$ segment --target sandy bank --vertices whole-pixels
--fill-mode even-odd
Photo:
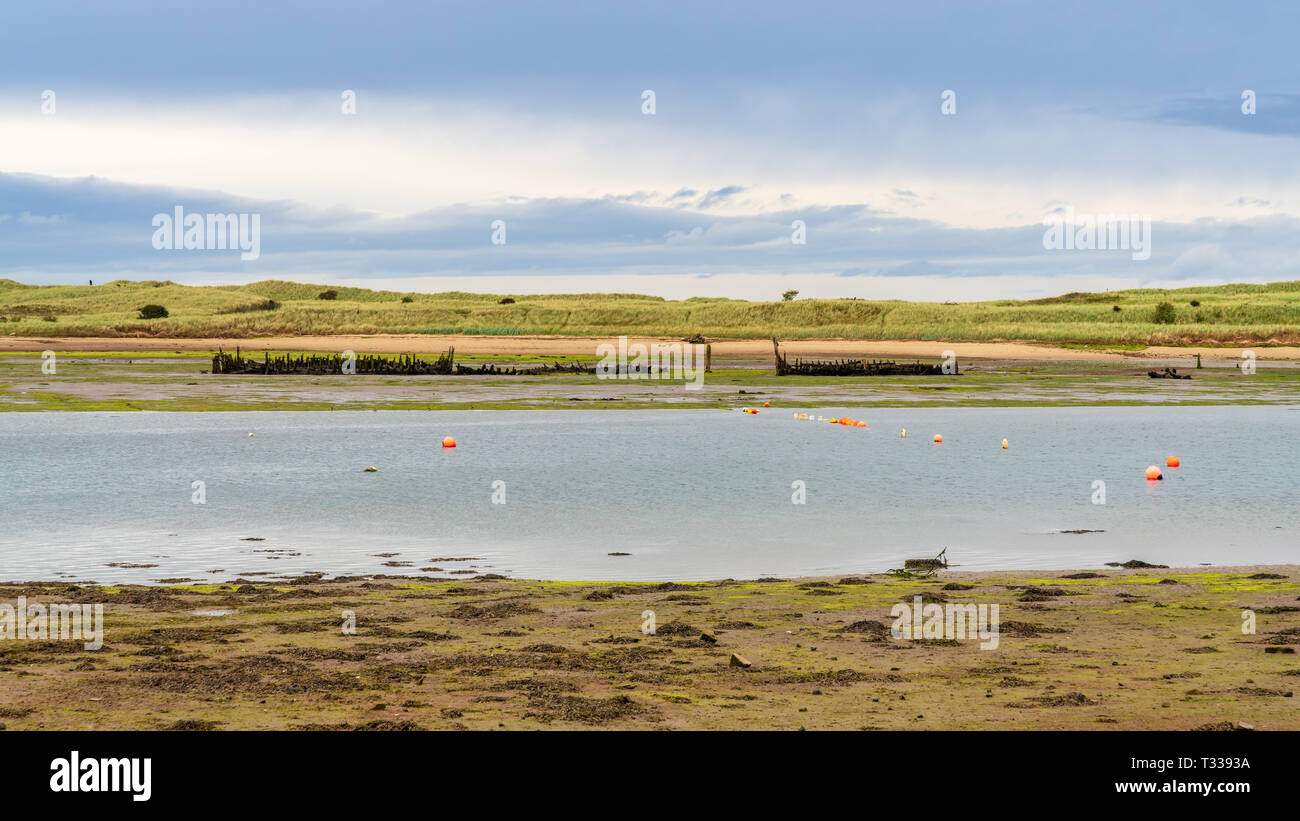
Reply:
[[[463,354],[596,355],[599,344],[616,341],[608,337],[409,335],[286,336],[251,339],[166,339],[74,337],[0,337],[0,351],[208,351],[217,349],[327,351],[353,350],[362,353],[441,353],[451,346]],[[867,341],[830,339],[782,341],[783,352],[802,357],[940,357],[949,349],[961,359],[1044,361],[1088,361],[1137,362],[1146,360],[1193,359],[1198,353],[1207,361],[1240,360],[1242,352],[1251,349],[1260,360],[1300,359],[1300,346],[1238,348],[1183,347],[1149,347],[1139,351],[1089,350],[1013,342]],[[772,350],[769,339],[729,339],[712,342],[715,358],[769,358]],[[630,342],[680,342],[672,338],[633,337]]]

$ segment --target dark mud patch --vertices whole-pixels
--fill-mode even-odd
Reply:
[[[654,635],[661,636],[698,636],[701,631],[697,628],[684,622],[677,620],[673,620],[661,625],[657,626]]]
[[[737,630],[760,629],[760,626],[752,622],[746,621],[725,621],[714,624],[714,628],[718,630]]]
[[[194,719],[186,719],[176,721],[159,729],[166,731],[174,731],[207,732],[216,730],[223,723],[218,721]]]
[[[1019,600],[1023,602],[1036,602],[1051,601],[1057,598],[1072,595],[1068,592],[1060,588],[1051,588],[1030,586],[1021,589],[1020,592]]]
[[[1008,704],[1009,707],[1022,708],[1047,707],[1071,707],[1097,705],[1096,701],[1079,692],[1072,692],[1064,695],[1030,697],[1021,702]]]
[[[999,622],[999,634],[1005,636],[1031,638],[1040,637],[1045,634],[1062,634],[1068,632],[1063,629],[1044,626],[1026,622],[1010,620]]]
[[[310,731],[421,731],[426,729],[412,720],[397,720],[377,719],[365,723],[357,724],[348,723],[299,725],[295,729]]]
[[[568,648],[559,645],[547,643],[539,643],[530,645],[520,648],[520,652],[535,653],[566,653],[570,652]]]
[[[841,685],[848,685],[861,682],[874,682],[901,683],[907,681],[905,677],[891,673],[873,673],[850,669],[837,669],[839,670],[807,671],[778,674],[767,678],[768,683],[779,684],[816,684],[828,686]]]
[[[480,606],[462,604],[447,613],[450,618],[466,619],[494,620],[511,617],[539,613],[540,609],[517,599],[490,603]]]
[[[201,695],[236,694],[255,696],[314,693],[363,689],[361,683],[352,675],[340,673],[330,674],[318,672],[306,665],[269,655],[243,657],[222,665],[198,665],[145,678],[139,682],[141,686],[166,692]]]
[[[165,610],[176,609],[187,606],[181,599],[172,592],[157,588],[145,587],[126,587],[113,594],[108,594],[112,603],[128,604],[142,606],[157,610]]]
[[[488,690],[498,692],[520,692],[535,696],[543,696],[547,695],[577,692],[578,688],[575,684],[562,679],[546,678],[529,678],[525,679],[514,679],[492,685]]]
[[[891,637],[890,628],[883,623],[875,620],[859,620],[840,628],[839,632],[863,634],[873,639],[887,639]]]
[[[923,604],[943,604],[950,601],[949,597],[945,596],[940,592],[932,590],[926,590],[917,592],[907,595],[902,601],[906,604],[911,605],[916,598],[920,598]]]
[[[530,710],[524,714],[524,718],[532,718],[545,723],[561,720],[596,726],[619,720],[629,719],[658,721],[660,716],[658,708],[638,703],[625,694],[606,698],[592,698],[576,695],[541,695],[530,700]]]
[[[231,625],[214,625],[203,627],[163,627],[132,633],[122,637],[123,643],[141,646],[150,646],[169,645],[182,642],[195,642],[228,643],[227,637],[243,632],[241,628]]]

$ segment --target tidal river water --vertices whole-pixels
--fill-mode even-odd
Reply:
[[[794,408],[766,409],[755,416],[724,410],[0,414],[0,579],[147,583],[168,577],[218,581],[302,574],[407,573],[445,578],[456,571],[571,580],[673,580],[843,574],[886,570],[943,550],[962,569],[1086,568],[1133,558],[1178,566],[1300,562],[1300,409],[1283,407],[816,409],[814,414],[863,418],[870,430],[792,419]],[[1143,470],[1161,465],[1165,480],[1147,482]],[[456,437],[458,448],[443,449],[444,436]],[[1182,467],[1163,468],[1171,453]]]

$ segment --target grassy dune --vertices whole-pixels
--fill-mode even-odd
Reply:
[[[760,337],[949,340],[1012,340],[1111,345],[1290,344],[1300,343],[1300,281],[1163,290],[1153,289],[1071,294],[1029,301],[1003,300],[969,303],[804,299],[786,303],[700,298],[677,301],[632,294],[511,295],[512,303],[500,304],[506,296],[462,293],[420,294],[268,281],[241,286],[186,286],[164,281],[118,281],[92,286],[34,286],[0,278],[0,333],[18,336],[121,336],[245,338],[281,334],[367,334],[376,333],[684,336],[697,333],[720,338]],[[137,310],[147,304],[163,304],[171,314],[165,319],[139,320]],[[1169,322],[1157,322],[1157,305],[1166,302],[1174,308]],[[336,299],[319,299],[321,292],[336,290]]]

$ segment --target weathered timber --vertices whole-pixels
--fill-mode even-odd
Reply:
[[[257,374],[278,375],[293,374],[316,375],[343,374],[408,375],[429,375],[452,374],[454,349],[430,361],[410,355],[385,356],[362,354],[347,357],[341,354],[303,355],[286,354],[278,356],[266,353],[261,361],[243,357],[239,347],[233,355],[220,350],[213,357],[212,374]]]
[[[795,359],[792,363],[780,352],[778,340],[773,339],[775,366],[777,375],[820,376],[885,376],[908,375],[944,375],[943,365],[917,362],[903,363],[886,360],[845,359],[833,360],[811,360]],[[952,376],[959,373],[954,361]]]
[[[212,374],[317,375],[345,374],[380,375],[519,375],[596,374],[596,365],[580,363],[554,363],[523,367],[502,367],[490,363],[476,366],[454,363],[454,347],[431,361],[411,355],[384,356],[364,354],[346,357],[341,354],[313,355],[299,355],[287,354],[276,356],[266,353],[261,361],[244,357],[238,347],[233,355],[220,350],[213,357]]]

